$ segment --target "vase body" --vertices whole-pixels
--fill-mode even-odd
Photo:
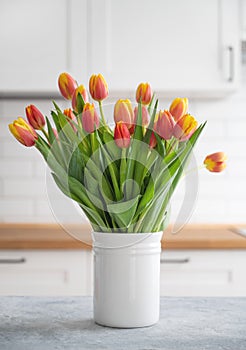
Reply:
[[[96,323],[106,326],[124,328],[129,328],[149,326],[155,324],[159,319],[159,301],[160,297],[159,292],[161,240],[162,232],[154,233],[123,234],[119,233],[107,233],[93,232],[94,274],[94,294],[93,298],[94,310],[94,319]]]

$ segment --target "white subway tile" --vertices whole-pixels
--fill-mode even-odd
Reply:
[[[31,177],[33,173],[33,171],[32,166],[33,168],[32,162],[28,160],[14,159],[9,160],[5,158],[6,159],[2,158],[1,160],[0,158],[0,176],[8,178],[14,178],[18,179],[21,177]]]
[[[14,198],[12,199],[6,198],[1,198],[0,201],[0,212],[3,217],[8,216],[22,217],[23,216],[29,216],[33,215],[33,201],[30,199],[18,199]]]
[[[20,181],[17,179],[5,179],[4,182],[4,196],[7,197],[13,197],[13,196],[25,198],[23,197],[43,197],[46,195],[45,188],[45,182],[40,180],[32,179],[28,179],[30,180],[23,179]]]

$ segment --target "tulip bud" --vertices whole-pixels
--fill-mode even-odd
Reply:
[[[172,115],[175,121],[178,121],[183,115],[187,114],[188,106],[188,99],[186,98],[175,98],[171,104],[169,111]]]
[[[38,136],[37,134],[31,125],[28,124],[24,119],[20,117],[11,124],[9,124],[9,129],[10,131],[17,140],[24,145],[28,147],[34,146],[37,138],[38,140]]]
[[[33,128],[39,130],[43,129],[43,128],[45,124],[45,119],[43,115],[37,107],[33,105],[28,105],[25,110],[28,121]]]
[[[76,123],[77,125],[77,120],[75,115],[71,109],[65,109],[63,113],[65,115],[70,119],[69,122],[74,131],[76,132],[77,130],[76,126],[73,124]]]
[[[100,123],[98,114],[97,113],[93,104],[87,103],[86,103],[83,110],[82,115],[82,125],[84,130],[88,133],[93,133],[95,129],[97,129],[98,128]]]
[[[133,111],[131,103],[129,99],[123,100],[124,99],[119,99],[116,103],[114,109],[114,119],[115,123],[117,123],[121,121],[130,129],[133,123]]]
[[[157,141],[154,133],[152,131],[149,144],[150,148],[155,148],[157,144]]]
[[[87,103],[88,101],[88,97],[86,89],[83,85],[81,85],[77,87],[74,92],[72,98],[72,105],[73,109],[77,112],[78,111],[77,106],[77,99],[79,92],[83,98],[84,102]]]
[[[151,102],[152,96],[152,91],[151,87],[149,83],[140,83],[136,91],[136,100],[139,104],[140,100],[143,105],[147,105]]]
[[[97,101],[101,101],[105,99],[108,95],[108,87],[107,83],[104,78],[101,74],[97,75],[92,75],[89,82],[89,87],[90,93],[93,99]]]
[[[217,152],[207,156],[204,161],[204,164],[209,171],[212,172],[219,172],[223,171],[226,167],[226,163],[225,162],[227,158],[227,157],[224,152]]]
[[[114,132],[114,139],[117,146],[121,148],[128,148],[130,144],[130,133],[126,125],[122,122],[117,122],[116,125]]]
[[[178,139],[181,141],[185,141],[189,139],[195,131],[197,127],[198,124],[195,118],[192,116],[188,114],[186,114],[178,120],[174,127],[173,131],[173,135]]]
[[[170,112],[166,110],[159,112],[157,121],[156,126],[156,132],[165,140],[170,140],[173,135],[173,131],[175,123]]]
[[[75,80],[69,74],[64,72],[65,73],[60,74],[58,81],[59,89],[63,97],[68,100],[71,100],[74,92],[77,87],[77,84]]]
[[[147,109],[146,106],[142,105],[142,125],[143,127],[147,127],[149,123],[149,114]],[[137,122],[138,112],[138,107],[135,107],[134,110],[134,123],[136,126]]]

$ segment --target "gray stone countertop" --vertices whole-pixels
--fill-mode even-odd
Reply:
[[[40,350],[73,350],[108,349],[117,350],[121,349],[134,350],[166,349],[171,350],[211,350],[246,350],[246,298],[161,298],[161,310],[159,323],[151,327],[132,329],[120,329],[103,327],[95,324],[92,318],[92,297],[0,297],[0,350]]]

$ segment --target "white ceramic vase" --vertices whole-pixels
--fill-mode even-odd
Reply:
[[[94,319],[96,323],[106,326],[124,328],[129,328],[149,326],[155,324],[159,319],[159,302],[160,296],[159,289],[161,240],[162,232],[154,233],[130,233],[126,234],[93,232],[94,272]]]

